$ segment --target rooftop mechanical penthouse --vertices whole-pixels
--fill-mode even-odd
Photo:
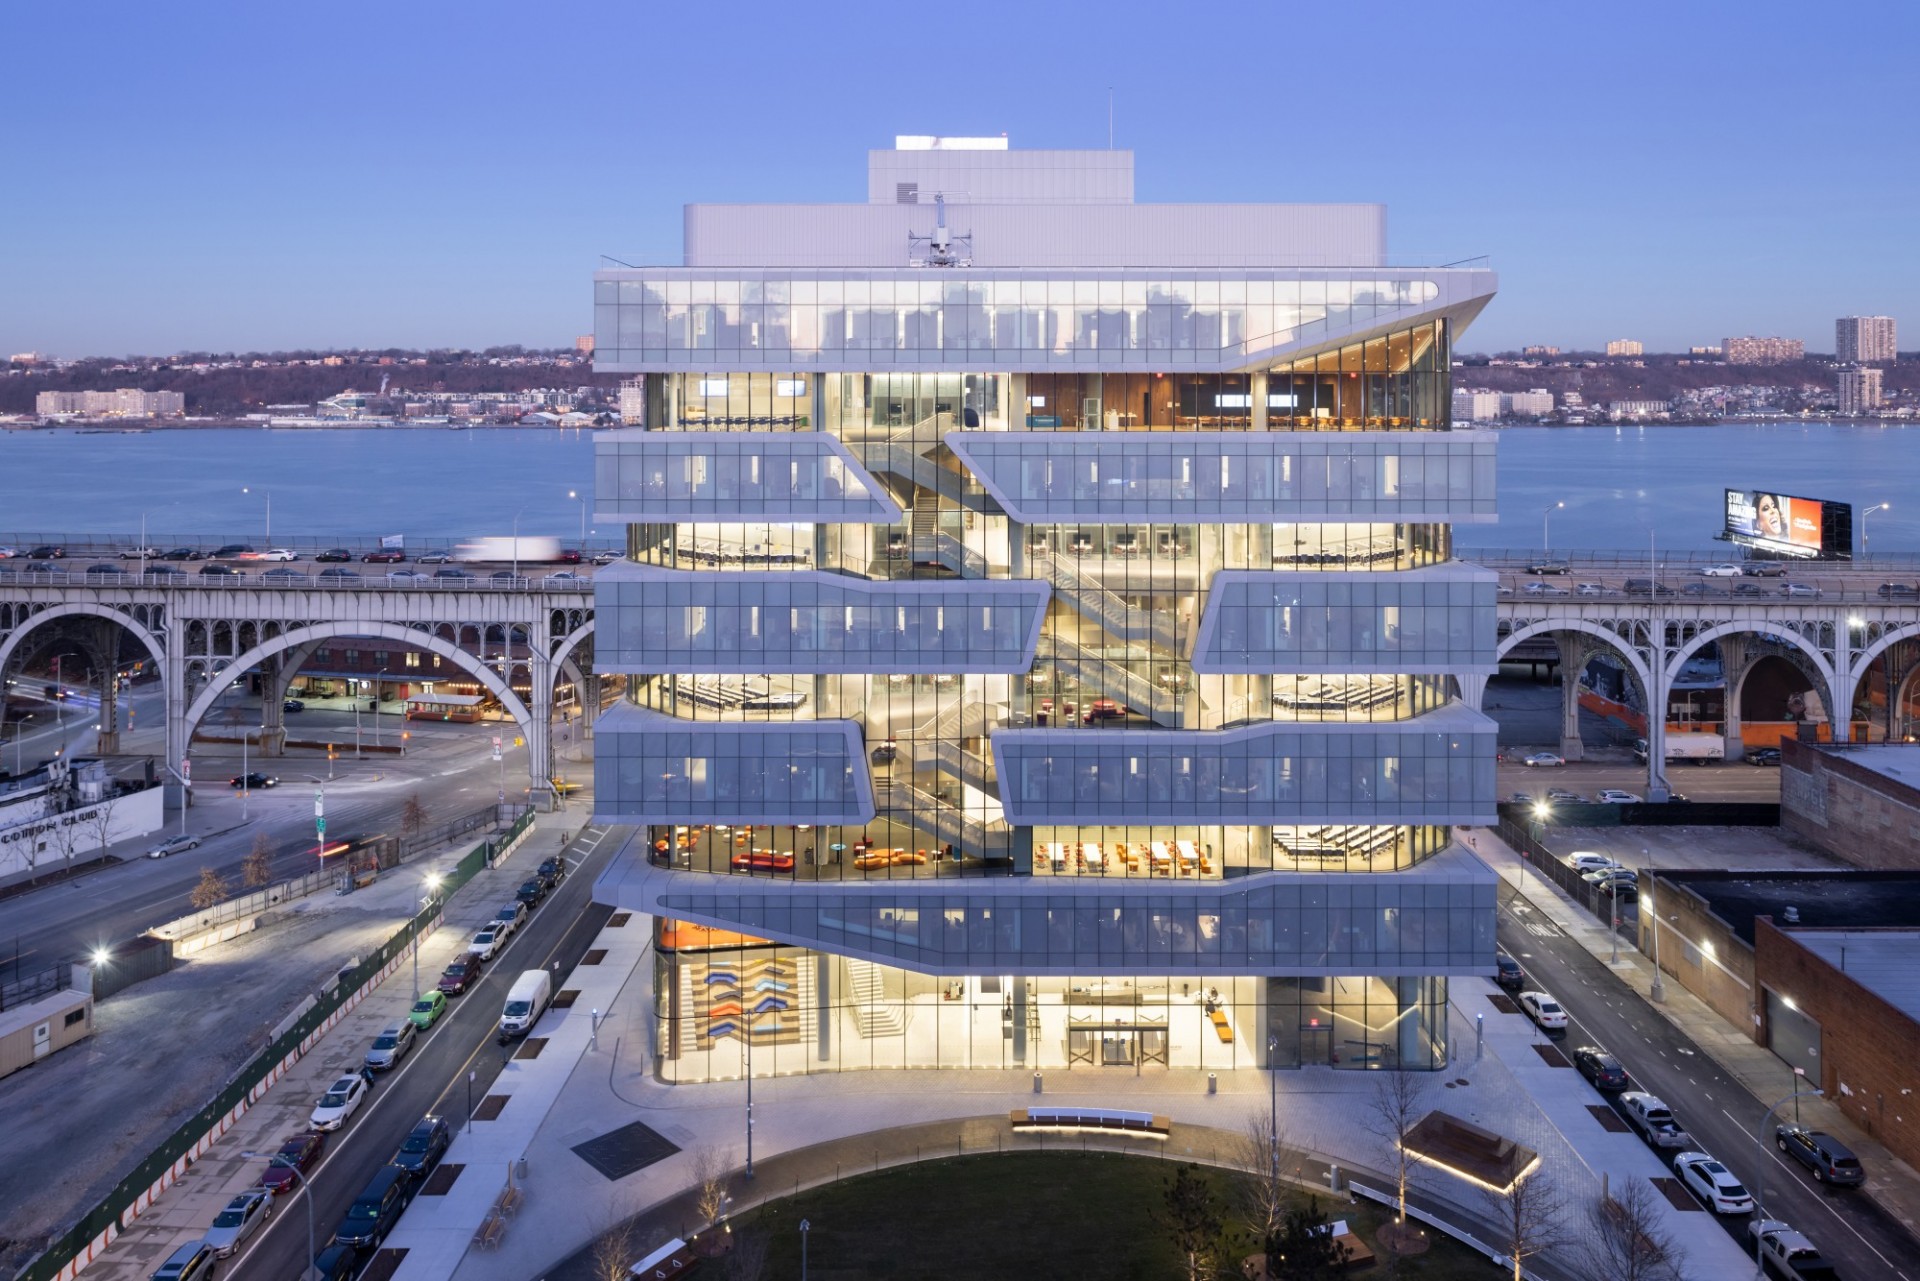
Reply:
[[[657,917],[657,1071],[669,1081],[885,1067],[1108,1069],[1444,1066],[1447,976],[1485,973],[1494,956],[1494,876],[1453,835],[1495,817],[1494,724],[1473,709],[1495,662],[1495,577],[1452,558],[1452,525],[1494,519],[1494,435],[1450,429],[1449,350],[1496,289],[1485,266],[1389,267],[1380,206],[1135,204],[1131,152],[1010,151],[1002,139],[912,139],[869,154],[868,204],[686,207],[685,264],[595,273],[597,368],[637,378],[645,427],[603,434],[597,447],[596,520],[628,525],[628,559],[596,576],[598,664],[628,677],[629,697],[597,723],[597,821],[636,826],[598,896]]]

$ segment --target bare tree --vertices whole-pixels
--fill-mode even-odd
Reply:
[[[1602,1197],[1594,1203],[1593,1215],[1600,1243],[1600,1265],[1605,1276],[1616,1281],[1679,1281],[1678,1252],[1671,1234],[1667,1231],[1656,1194],[1647,1180],[1634,1178],[1624,1183],[1615,1194]]]
[[[81,846],[85,832],[84,824],[73,821],[76,816],[67,811],[57,814],[49,814],[48,818],[52,825],[49,834],[52,849],[69,868],[77,851]]]
[[[1510,1268],[1513,1281],[1524,1281],[1524,1266],[1527,1260],[1558,1247],[1566,1241],[1565,1220],[1566,1203],[1560,1189],[1543,1170],[1536,1169],[1533,1173],[1518,1180],[1504,1193],[1489,1193],[1499,1231],[1498,1243]]]
[[[264,831],[256,834],[250,851],[242,863],[243,884],[248,888],[258,888],[267,885],[271,879],[271,869],[272,841]]]
[[[119,802],[119,793],[110,788],[99,802],[88,811],[85,825],[97,841],[100,855],[105,856],[112,834],[113,816]]]
[[[1275,1111],[1269,1108],[1251,1116],[1236,1140],[1237,1164],[1247,1173],[1235,1183],[1234,1205],[1252,1234],[1262,1241],[1279,1233],[1292,1198],[1286,1176],[1289,1170],[1288,1136]]]
[[[704,1144],[692,1150],[691,1155],[695,1205],[703,1230],[720,1221],[730,1203],[729,1190],[732,1163],[730,1151],[723,1151],[711,1144]]]
[[[202,866],[199,880],[190,895],[190,903],[197,910],[206,910],[225,900],[229,894],[228,881],[210,866]]]
[[[595,1238],[590,1249],[591,1268],[595,1281],[627,1281],[629,1270],[638,1255],[634,1247],[635,1225],[632,1216],[621,1216],[604,1228]]]
[[[403,835],[412,838],[418,837],[423,830],[427,819],[427,810],[417,791],[409,795],[404,804],[400,819],[400,824]]]
[[[770,1235],[764,1228],[755,1227],[732,1232],[731,1244],[722,1273],[729,1281],[759,1281],[764,1274],[770,1246]]]
[[[1369,1105],[1370,1131],[1387,1142],[1393,1158],[1397,1192],[1397,1217],[1388,1243],[1398,1252],[1407,1229],[1406,1222],[1407,1190],[1412,1158],[1407,1146],[1407,1137],[1426,1111],[1422,1097],[1422,1084],[1412,1072],[1398,1069],[1374,1073],[1374,1089]]]

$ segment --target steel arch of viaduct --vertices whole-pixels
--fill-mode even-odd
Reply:
[[[1496,662],[1502,659],[1521,643],[1557,631],[1574,631],[1594,638],[1624,659],[1635,676],[1640,680],[1642,689],[1651,696],[1653,669],[1644,652],[1626,638],[1595,621],[1579,616],[1569,616],[1543,619],[1521,625],[1499,640],[1496,647]]]
[[[154,633],[128,613],[106,605],[83,601],[59,603],[24,618],[7,632],[0,644],[0,672],[6,671],[16,651],[26,637],[47,623],[70,617],[89,617],[109,621],[125,629],[140,641],[154,661],[156,670],[165,670],[165,650]]]

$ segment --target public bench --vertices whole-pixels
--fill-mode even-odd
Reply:
[[[1064,1108],[1035,1108],[1015,1110],[1009,1115],[1013,1131],[1092,1132],[1107,1132],[1164,1140],[1170,1135],[1170,1118],[1146,1112],[1106,1109]]]

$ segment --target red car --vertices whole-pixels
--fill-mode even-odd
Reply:
[[[406,560],[404,553],[397,549],[380,549],[365,553],[361,558],[363,563],[402,563]]]
[[[573,565],[582,563],[582,552],[577,549],[562,549],[559,553],[557,558],[559,563]]]
[[[769,870],[788,873],[794,869],[795,859],[792,853],[761,849],[750,853],[743,851],[732,856],[729,865],[735,870]]]
[[[324,1132],[313,1131],[302,1134],[284,1143],[276,1155],[276,1159],[262,1174],[258,1185],[277,1196],[298,1186],[294,1171],[304,1174],[317,1160],[325,1145]]]
[[[467,987],[479,979],[481,968],[481,958],[476,954],[469,952],[461,955],[446,967],[438,982],[438,989],[444,994],[450,996],[463,994]]]

